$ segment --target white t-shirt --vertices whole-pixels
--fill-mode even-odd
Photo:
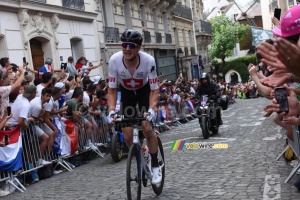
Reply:
[[[150,55],[144,52],[139,52],[140,62],[134,73],[133,77],[129,72],[123,61],[123,53],[124,52],[120,51],[111,56],[109,63],[109,88],[116,88],[119,81],[123,87],[129,90],[135,90],[141,88],[149,82],[151,90],[155,90],[158,89],[158,85],[156,69],[156,64],[154,58]]]
[[[41,97],[42,90],[45,88],[42,84],[40,84],[36,86],[37,90],[36,97]]]
[[[9,106],[9,95],[11,91],[11,86],[3,86],[1,87],[0,88],[1,104],[2,102],[1,106],[0,111],[0,116],[2,117],[7,106]]]
[[[84,91],[83,96],[83,104],[87,105],[88,106],[89,106],[90,100],[90,98],[86,91]]]
[[[181,101],[180,95],[176,94],[174,94],[172,98],[174,100],[178,102],[179,104]]]
[[[41,97],[35,97],[34,99],[30,101],[30,108],[28,116],[32,116],[37,117],[40,115],[42,108],[42,104]]]
[[[50,101],[44,104],[45,110],[46,111],[51,113],[52,110],[58,110],[59,106],[58,100],[54,101],[53,97],[51,97]],[[56,115],[51,115],[51,117],[55,118],[58,116]]]
[[[67,94],[66,92],[66,101],[71,99],[74,92],[74,90],[70,90]]]
[[[13,126],[17,125],[19,117],[24,118],[27,120],[30,108],[30,103],[28,99],[26,98],[21,94],[20,93],[11,108],[11,111],[13,114],[12,118],[9,119],[7,123]]]

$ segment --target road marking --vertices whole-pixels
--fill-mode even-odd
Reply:
[[[279,174],[275,174],[273,175],[266,175],[265,179],[264,190],[263,196],[263,200],[270,200],[281,199],[281,191],[280,176]]]
[[[250,126],[259,126],[263,123],[261,122],[254,122],[256,123],[251,124],[253,123],[242,124],[238,124],[243,127]]]
[[[277,133],[276,135],[270,137],[266,137],[262,139],[264,140],[271,141],[273,140],[280,139],[282,138],[282,135]]]

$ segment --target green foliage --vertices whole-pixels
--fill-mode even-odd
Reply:
[[[237,43],[244,39],[244,38],[248,32],[250,27],[237,23],[233,24],[230,18],[226,17],[225,15],[221,15],[211,19],[210,22],[212,27],[212,31],[213,35],[211,45],[209,51],[209,56],[211,60],[218,58],[224,61],[229,56],[233,55],[233,50]]]
[[[248,65],[251,63],[257,65],[256,61],[256,57],[254,54],[253,56],[249,56],[241,57],[237,58],[237,59],[226,62],[226,66],[222,68],[221,72],[225,77],[225,75],[230,69],[237,71],[241,76],[242,82],[247,82],[249,78],[249,73],[247,69]],[[223,64],[221,63],[215,63],[214,65],[215,67],[219,67]]]

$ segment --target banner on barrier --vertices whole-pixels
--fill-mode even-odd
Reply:
[[[9,143],[7,146],[1,147],[0,148],[0,171],[3,172],[17,171],[18,170],[22,167],[22,138],[19,125],[17,127],[9,131],[0,131],[0,141],[4,141],[3,139],[7,134],[9,139]]]

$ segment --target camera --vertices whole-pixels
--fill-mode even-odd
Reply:
[[[61,63],[61,69],[62,69],[66,70],[67,66],[67,63]]]

